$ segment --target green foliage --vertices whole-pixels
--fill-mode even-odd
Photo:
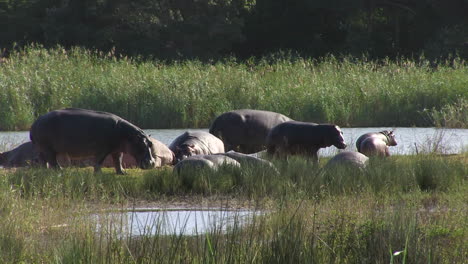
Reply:
[[[6,48],[22,46],[32,43],[40,43],[49,47],[59,44],[66,47],[79,46],[107,51],[115,50],[119,53],[174,60],[187,58],[216,59],[233,54],[240,57],[262,56],[282,50],[291,50],[304,56],[317,57],[329,54],[351,54],[357,56],[364,54],[376,58],[407,56],[424,53],[432,59],[447,58],[456,54],[466,59],[467,2],[458,0],[436,1],[431,0],[409,1],[382,1],[318,0],[314,1],[300,0],[279,0],[275,1],[261,0],[202,0],[194,1],[144,0],[125,1],[121,0],[0,0],[0,53]]]
[[[421,155],[395,157],[385,160],[371,160],[368,170],[356,173],[343,170],[332,175],[325,175],[309,161],[297,157],[286,161],[274,161],[280,174],[262,174],[254,168],[235,170],[226,167],[215,173],[203,170],[189,175],[175,175],[170,168],[146,171],[130,170],[128,175],[118,176],[110,170],[95,175],[91,169],[69,169],[58,171],[33,168],[0,171],[0,222],[0,258],[1,262],[88,263],[172,263],[176,262],[193,263],[401,263],[463,263],[467,253],[466,205],[467,177],[466,155],[451,157]],[[210,197],[227,197],[227,201],[246,198],[250,204],[260,205],[259,213],[246,218],[231,219],[232,224],[225,232],[221,227],[222,218],[206,233],[187,236],[180,234],[164,235],[160,227],[161,223],[156,219],[144,225],[156,227],[156,234],[146,233],[140,236],[128,235],[123,214],[102,214],[103,211],[134,207],[136,201],[146,200],[156,204],[162,197],[190,199],[199,195]],[[430,188],[420,182],[420,177],[431,177]]]
[[[296,120],[336,123],[341,126],[428,126],[439,125],[466,127],[467,123],[464,117],[468,92],[468,68],[463,60],[459,59],[452,62],[442,63],[434,69],[423,58],[419,62],[403,59],[397,62],[347,58],[326,57],[319,61],[294,57],[287,54],[272,58],[266,57],[259,61],[238,62],[234,59],[212,64],[190,61],[167,64],[155,61],[141,61],[108,53],[94,52],[78,48],[68,50],[58,47],[49,50],[39,46],[31,46],[13,54],[0,67],[0,130],[26,130],[38,116],[52,110],[67,107],[79,107],[112,112],[144,128],[208,127],[216,116],[231,109],[248,108],[269,110],[282,113]]]

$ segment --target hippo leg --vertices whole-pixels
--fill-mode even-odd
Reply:
[[[319,160],[318,155],[318,149],[312,148],[314,149],[308,150],[307,150],[305,154],[306,154],[306,156],[310,158],[314,164],[318,164]]]
[[[104,161],[107,155],[102,153],[95,156],[94,173],[98,173],[101,172],[101,168]]]
[[[42,160],[47,162],[50,168],[58,169],[62,169],[57,161],[57,154],[56,152],[49,149],[41,153],[42,156],[41,159]]]
[[[122,166],[123,154],[122,152],[115,152],[117,153],[112,153],[113,163],[114,161],[114,167],[116,171],[117,174],[121,174],[121,175],[125,174],[125,172]]]
[[[389,148],[387,146],[385,149],[385,156],[388,157],[390,156]]]

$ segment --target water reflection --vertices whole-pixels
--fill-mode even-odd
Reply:
[[[388,127],[381,127],[377,128],[371,127],[369,128],[342,128],[345,139],[348,144],[347,150],[356,150],[355,143],[356,139],[361,135],[368,132],[376,132],[384,130],[394,130],[396,135],[398,146],[390,147],[391,154],[397,154],[401,155],[414,154],[418,151],[421,152],[438,144],[442,152],[447,153],[460,153],[468,150],[468,129],[427,128],[416,128],[398,127],[394,128]],[[0,151],[6,151],[21,143],[25,142],[29,140],[29,131],[23,131],[21,132],[0,132]],[[144,131],[153,137],[168,145],[178,136],[188,130],[186,129],[147,129]],[[320,156],[330,156],[335,154],[339,151],[333,147],[320,150]],[[208,131],[208,129],[189,129],[192,131]]]
[[[254,217],[262,213],[258,211],[246,210],[207,209],[169,209],[147,208],[140,208],[126,211],[97,214],[92,217],[97,221],[98,232],[109,232],[123,236],[170,235],[194,235],[203,234],[209,232],[224,232],[233,227],[240,227],[248,223]]]

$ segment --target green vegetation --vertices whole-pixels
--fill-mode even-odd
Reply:
[[[61,48],[49,49],[33,46],[14,53],[0,65],[0,130],[27,130],[37,116],[52,110],[67,107],[80,107],[111,112],[121,116],[144,128],[208,127],[213,118],[228,110],[243,108],[263,109],[282,113],[298,120],[321,122],[332,122],[342,126],[428,126],[441,125],[455,127],[467,127],[468,83],[468,68],[465,62],[459,58],[432,68],[426,60],[376,61],[347,58],[338,59],[332,56],[319,60],[285,57],[269,58],[239,62],[234,59],[210,64],[193,61],[167,63],[134,59],[76,48],[67,51]]]
[[[275,175],[256,168],[244,168],[240,171],[227,168],[216,173],[204,171],[188,175],[173,175],[170,168],[146,171],[130,170],[128,175],[118,176],[109,169],[100,174],[93,175],[91,168],[79,169],[72,168],[59,171],[36,169],[0,170],[0,253],[1,263],[32,262],[61,263],[291,263],[464,263],[468,254],[468,238],[466,201],[468,168],[467,153],[454,156],[420,155],[414,156],[395,156],[383,161],[372,160],[368,172],[353,172],[342,170],[331,174],[312,167],[312,162],[299,158],[293,158],[288,161],[274,161],[280,173]],[[242,205],[264,211],[245,226],[234,225],[226,233],[217,227],[207,233],[194,236],[149,234],[136,237],[120,233],[123,219],[116,217],[103,218],[99,221],[90,216],[104,209],[138,207],[138,203],[173,201],[178,199],[192,201],[191,205],[217,204],[221,201],[234,206]]]
[[[297,0],[293,1],[281,0],[202,0],[181,2],[170,0],[66,0],[0,0],[0,57],[11,48],[22,47],[31,43],[40,43],[49,47],[59,44],[67,47],[78,46],[98,49],[102,51],[116,50],[119,54],[136,55],[172,60],[200,58],[205,60],[220,58],[230,55],[245,58],[253,56],[258,57],[284,50],[296,52],[302,56],[317,58],[326,54],[350,54],[356,56],[366,54],[373,58],[412,56],[423,53],[432,59],[445,58],[457,54],[465,60],[468,56],[466,45],[468,31],[467,2],[459,0],[436,1],[432,0],[364,0],[351,1],[341,0]]]

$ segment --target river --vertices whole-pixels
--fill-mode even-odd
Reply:
[[[347,150],[356,150],[355,141],[361,135],[368,132],[376,132],[384,130],[394,130],[395,132],[398,145],[394,147],[390,147],[391,154],[402,155],[408,155],[431,150],[437,148],[440,152],[448,154],[459,153],[464,151],[468,151],[468,129],[429,128],[399,127],[395,128],[383,127],[368,127],[366,128],[342,128],[343,133],[348,146]],[[29,140],[29,131],[20,131],[18,132],[0,132],[0,151],[6,151],[21,143],[25,142]],[[145,129],[144,131],[160,141],[168,145],[178,136],[188,130],[186,129]],[[330,147],[319,151],[320,156],[330,156],[335,154],[339,151],[334,147]],[[209,129],[187,129],[191,131],[206,131]]]

